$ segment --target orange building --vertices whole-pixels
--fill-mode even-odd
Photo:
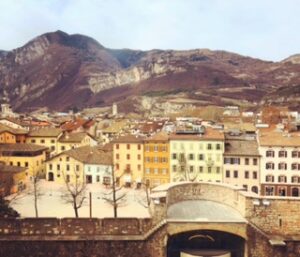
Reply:
[[[169,136],[165,133],[162,132],[144,140],[144,183],[149,184],[151,188],[165,183],[169,183],[170,179],[169,166],[169,140],[168,142]]]

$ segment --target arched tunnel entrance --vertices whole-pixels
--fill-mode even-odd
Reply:
[[[226,257],[245,257],[245,241],[242,237],[232,234],[226,232],[210,230],[200,230],[198,231],[193,231],[181,233],[173,235],[168,238],[167,247],[167,257],[207,257],[211,256]]]

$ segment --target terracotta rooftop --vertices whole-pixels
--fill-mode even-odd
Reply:
[[[111,152],[108,152],[100,150],[96,147],[85,146],[66,151],[58,155],[60,155],[65,154],[83,163],[87,164],[112,165],[113,161],[113,157]],[[57,157],[58,156],[54,156],[52,159]]]
[[[225,143],[225,150],[224,155],[247,156],[259,156],[258,147],[256,140],[226,140]]]
[[[150,141],[168,141],[169,139],[169,134],[165,132],[161,132],[157,133],[154,135],[148,138],[145,138],[144,140],[145,142]]]
[[[85,132],[78,132],[76,133],[67,133],[62,136],[59,138],[59,142],[78,142],[78,143],[82,142],[82,141],[88,134]]]
[[[15,151],[22,152],[34,152],[39,151],[46,150],[49,148],[47,147],[34,144],[29,144],[25,143],[19,144],[10,144],[2,143],[4,144],[0,144],[0,152],[17,152]]]
[[[131,135],[124,135],[126,136],[122,136],[112,141],[112,143],[143,143],[144,137],[137,136]]]
[[[219,140],[224,141],[225,137],[223,132],[207,127],[204,134],[171,134],[169,138],[171,140],[197,140],[201,141],[210,140]]]
[[[15,129],[10,127],[3,124],[0,124],[0,133],[5,132],[9,132],[13,134],[26,134],[29,133],[25,130],[19,129]]]
[[[28,134],[29,137],[58,137],[62,132],[63,131],[59,128],[40,128],[42,129],[38,129],[30,131]]]
[[[77,118],[77,119],[65,122],[61,127],[62,130],[68,131],[72,131],[77,129],[81,127],[88,129],[89,128],[95,123],[93,120],[88,120],[80,118]]]
[[[300,133],[292,133],[278,132],[274,131],[270,132],[270,131],[266,133],[261,131],[259,134],[259,144],[262,146],[285,146],[296,147],[300,147]]]

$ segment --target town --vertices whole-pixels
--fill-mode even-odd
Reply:
[[[186,181],[195,182],[222,183],[232,185],[261,196],[300,197],[300,115],[285,108],[277,107],[264,107],[260,112],[242,111],[236,106],[229,106],[222,108],[219,117],[210,119],[190,116],[182,117],[135,117],[129,118],[119,112],[116,103],[104,113],[89,114],[73,113],[42,113],[27,115],[14,113],[7,104],[3,104],[0,122],[0,165],[1,196],[16,195],[42,180],[47,181],[47,186],[55,190],[56,185],[81,184],[101,185],[107,188],[113,185],[133,190],[151,189],[164,184]]]

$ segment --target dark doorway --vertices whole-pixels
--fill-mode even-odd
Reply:
[[[92,183],[92,175],[86,175],[86,183],[88,184]]]
[[[292,188],[292,196],[294,197],[298,197],[299,195],[299,189],[297,188]]]
[[[183,254],[188,254],[197,253],[193,256],[221,256],[240,257],[244,257],[244,250],[245,240],[238,236],[228,233],[220,231],[206,230],[200,230],[177,234],[172,236],[168,239],[167,252],[167,257],[180,257],[185,255]]]
[[[53,172],[49,172],[48,175],[48,181],[54,181],[54,176]]]

